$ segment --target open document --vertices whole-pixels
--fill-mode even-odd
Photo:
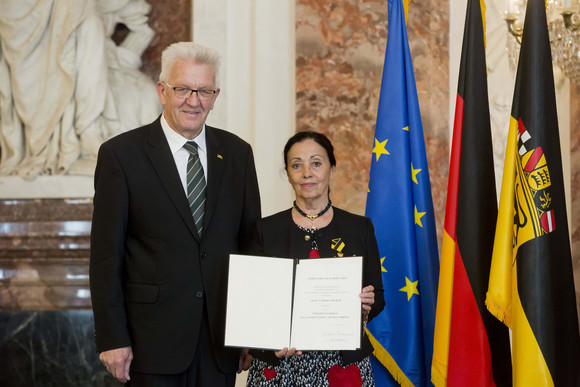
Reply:
[[[361,302],[359,297],[362,287],[362,257],[321,258],[311,259],[294,259],[236,255],[230,255],[225,341],[225,346],[279,350],[285,347],[301,350],[352,350],[360,348],[361,322]]]

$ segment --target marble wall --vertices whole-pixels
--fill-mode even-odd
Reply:
[[[387,1],[337,0],[297,0],[296,8],[296,84],[297,130],[316,130],[327,134],[334,143],[337,160],[337,170],[331,189],[333,202],[340,207],[359,214],[364,214],[375,125],[387,37]],[[424,130],[439,240],[442,236],[447,184],[449,147],[448,118],[449,91],[448,80],[449,3],[445,0],[413,2],[408,18],[408,33]]]

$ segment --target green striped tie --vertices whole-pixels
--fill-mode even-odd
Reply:
[[[206,184],[202,167],[198,152],[197,145],[194,141],[188,141],[183,147],[190,153],[187,165],[187,196],[196,227],[200,236],[202,235],[204,210],[206,195]]]

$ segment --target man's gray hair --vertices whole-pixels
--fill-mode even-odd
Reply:
[[[174,63],[179,60],[185,60],[193,63],[211,65],[215,71],[215,87],[219,88],[219,74],[220,58],[218,53],[213,49],[191,42],[184,42],[171,43],[162,53],[161,58],[161,72],[159,78],[160,82],[168,82],[169,74]]]

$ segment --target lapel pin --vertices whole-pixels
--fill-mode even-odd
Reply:
[[[217,156],[219,159],[223,159],[223,156],[221,154],[217,154]]]
[[[345,243],[343,242],[341,238],[336,238],[331,240],[331,248],[339,253],[342,253],[343,248],[345,247]]]

